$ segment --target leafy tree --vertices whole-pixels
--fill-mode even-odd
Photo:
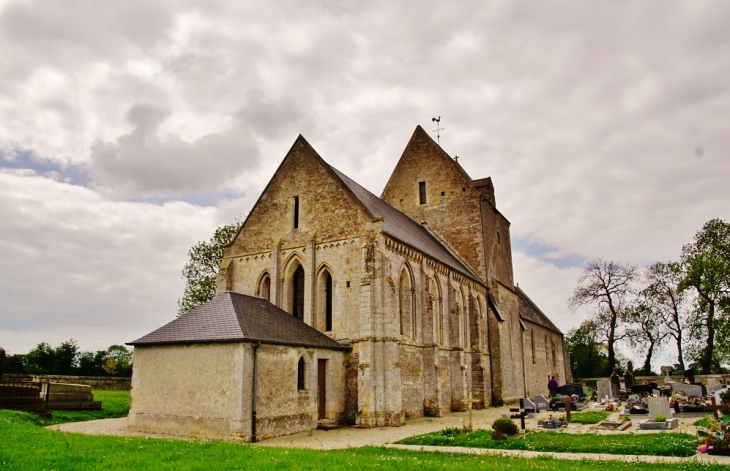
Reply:
[[[720,219],[714,219],[707,222],[695,236],[693,243],[685,245],[682,249],[681,263],[685,274],[679,285],[679,291],[693,290],[697,296],[695,309],[691,320],[694,339],[704,338],[703,345],[699,346],[696,352],[701,374],[710,374],[713,370],[718,371],[722,360],[719,355],[727,355],[727,345],[720,344],[720,349],[716,351],[716,340],[727,340],[729,336],[730,320],[727,316],[730,312],[730,224]]]
[[[611,261],[604,260],[599,258],[588,262],[569,301],[569,305],[574,309],[582,305],[591,305],[595,307],[594,315],[592,320],[598,330],[603,332],[606,341],[607,351],[607,362],[604,373],[609,375],[616,367],[616,355],[615,348],[616,342],[624,337],[620,329],[620,323],[624,320],[626,308],[635,289],[633,285],[637,275],[635,266],[624,265]]]
[[[4,373],[11,374],[25,374],[29,372],[26,370],[25,359],[25,354],[10,354],[6,356],[4,367]]]
[[[657,262],[648,267],[645,272],[645,276],[647,283],[641,294],[659,318],[665,322],[670,337],[674,339],[678,354],[678,364],[681,372],[685,372],[684,349],[683,343],[685,332],[685,323],[689,316],[687,294],[679,290],[679,285],[683,277],[682,266],[676,262]]]
[[[26,371],[31,374],[52,374],[55,369],[55,350],[46,342],[41,342],[25,355],[25,359]]]
[[[238,222],[223,226],[216,229],[212,238],[207,242],[201,241],[188,251],[189,259],[182,271],[182,276],[186,283],[183,297],[178,300],[178,315],[181,315],[212,299],[215,295],[218,271],[223,257],[223,248],[232,242],[242,224]]]
[[[662,316],[663,312],[656,310],[645,298],[643,300],[628,308],[625,314],[625,320],[630,324],[627,330],[627,337],[630,343],[636,350],[645,352],[645,359],[641,372],[645,375],[651,375],[651,361],[654,353],[664,342],[669,337],[670,333],[667,324],[667,319]]]
[[[125,377],[126,376],[131,376],[132,370],[132,352],[122,345],[113,345],[108,348],[105,356],[106,360],[102,367],[108,374]]]
[[[64,342],[58,347],[55,350],[55,363],[53,371],[54,374],[65,375],[70,375],[75,373],[78,367],[78,360],[79,348],[75,340],[71,339],[71,340]]]
[[[608,361],[605,351],[605,346],[599,339],[601,334],[595,322],[590,320],[586,320],[577,328],[571,329],[568,333],[565,338],[566,343],[570,357],[572,374],[574,378],[590,378],[600,376],[604,374],[607,368]]]

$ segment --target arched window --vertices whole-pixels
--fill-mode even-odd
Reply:
[[[466,298],[462,289],[459,289],[457,293],[457,303],[456,307],[457,311],[458,335],[459,345],[465,348],[469,348],[469,337],[468,314],[468,307],[466,302]]]
[[[434,338],[437,344],[444,344],[444,332],[443,305],[443,300],[441,292],[441,287],[437,277],[434,277],[434,289],[432,293],[433,298],[432,303],[432,308],[434,319],[434,331],[435,333]]]
[[[333,279],[329,270],[325,268],[317,275],[316,300],[316,315],[314,321],[314,327],[319,330],[328,332],[332,331],[333,325]]]
[[[556,353],[555,344],[554,340],[551,340],[552,354],[552,365],[555,369],[556,365]]]
[[[332,276],[328,273],[326,274],[325,289],[325,331],[332,331],[332,309],[333,305],[332,298]]]
[[[270,293],[271,279],[268,273],[261,277],[259,284],[258,291],[258,296],[267,300],[270,301]]]
[[[401,272],[399,283],[399,302],[400,334],[409,337],[414,338],[413,313],[413,290],[411,280],[408,271],[404,268]]]
[[[301,265],[299,265],[293,274],[291,283],[292,301],[292,315],[299,320],[304,320],[304,296],[305,278],[304,271]]]
[[[298,362],[297,373],[297,390],[305,390],[305,365],[304,358],[300,357]]]
[[[535,346],[534,332],[534,328],[530,330],[531,349],[532,355],[532,361],[534,365],[536,363]]]

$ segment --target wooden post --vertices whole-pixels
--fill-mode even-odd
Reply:
[[[471,432],[472,428],[472,402],[473,404],[472,396],[472,392],[469,392],[467,405],[468,411],[468,428]]]
[[[566,415],[566,420],[569,424],[571,421],[571,401],[570,396],[566,396],[564,399]]]

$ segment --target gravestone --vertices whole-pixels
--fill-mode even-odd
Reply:
[[[618,374],[617,374],[614,370],[612,374],[609,378],[612,384],[616,386],[616,391],[620,390],[620,378]],[[614,390],[613,387],[612,390]]]
[[[580,398],[583,397],[583,389],[581,385],[577,383],[569,383],[561,386],[557,389],[557,394],[564,396],[569,396],[576,395]]]
[[[550,401],[542,395],[536,395],[535,397],[535,401],[534,401],[538,409],[542,411],[543,410],[549,410],[550,408]]]
[[[529,418],[534,418],[537,414],[538,410],[538,406],[534,403],[528,398],[523,398],[525,399],[521,399],[520,412],[525,414],[524,417]]]
[[[679,393],[685,396],[702,397],[702,387],[695,385],[690,385],[682,383],[673,383],[672,386],[673,393]]]
[[[666,376],[668,377],[673,371],[675,369],[671,366],[662,366],[661,369],[661,373]]]
[[[614,398],[612,391],[611,384],[609,379],[601,379],[597,381],[597,392],[600,400],[608,396],[609,400]]]
[[[651,397],[648,399],[649,415],[649,420],[654,420],[657,415],[662,415],[668,419],[672,417],[672,414],[667,399],[662,397]]]
[[[627,369],[624,375],[625,390],[631,390],[635,383],[635,377],[633,371],[633,365],[631,361],[627,361]]]
[[[612,396],[614,399],[618,399],[620,396],[620,387],[614,383],[612,382],[610,385],[611,390],[612,392]]]
[[[655,397],[659,397],[661,392],[659,389],[653,389],[653,394],[651,394]]]

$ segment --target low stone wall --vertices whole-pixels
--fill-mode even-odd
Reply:
[[[96,390],[131,390],[131,378],[115,377],[82,376],[50,375],[34,375],[12,374],[4,374],[4,381],[29,381],[44,382],[48,381],[58,383],[87,385]]]
[[[635,378],[636,384],[646,384],[654,382],[660,387],[664,386],[667,379],[678,383],[682,383],[686,379],[682,376],[636,376]],[[695,375],[695,382],[698,382],[707,385],[709,379],[714,379],[716,384],[730,384],[730,375],[713,374],[715,375]],[[594,389],[597,387],[597,381],[601,379],[605,379],[605,377],[598,378],[592,378],[576,379],[576,382]],[[623,376],[620,376],[621,382],[623,385]]]

